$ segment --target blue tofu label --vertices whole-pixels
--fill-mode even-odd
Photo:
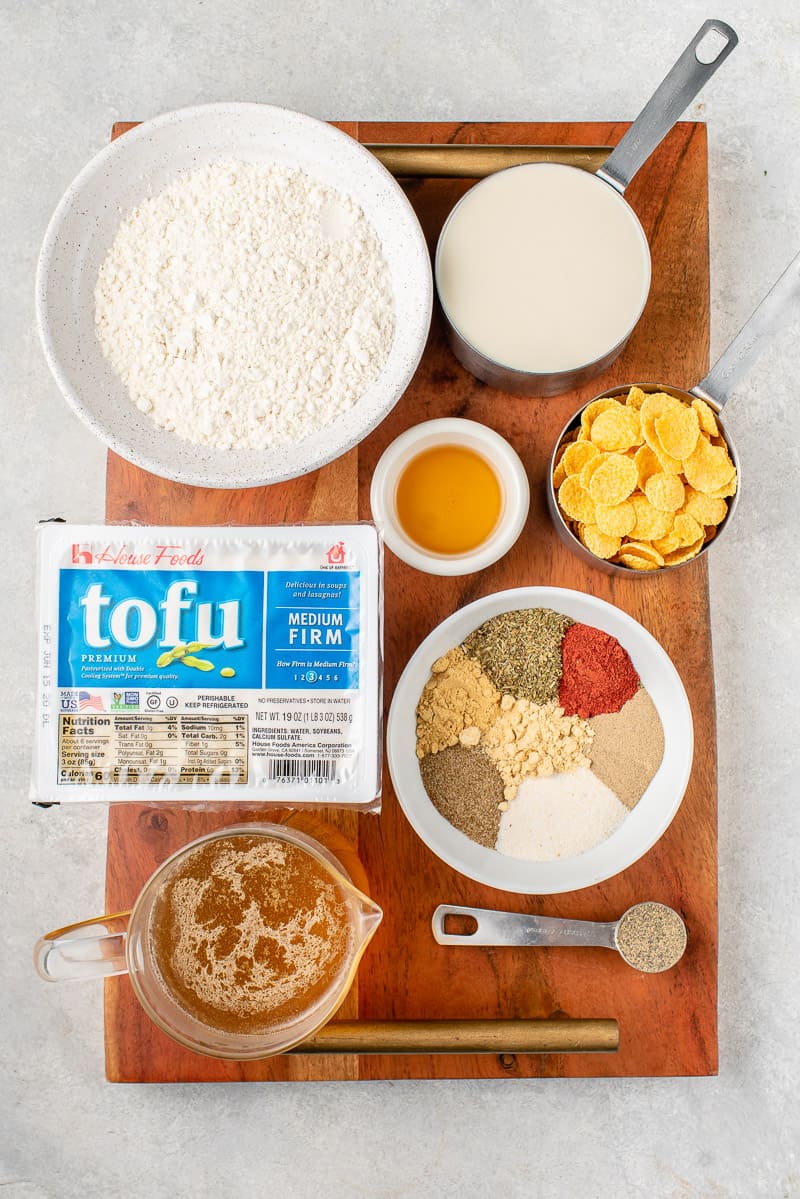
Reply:
[[[67,688],[98,687],[130,688],[130,684],[153,687],[220,689],[233,687],[258,689],[263,686],[263,614],[264,574],[259,571],[181,571],[61,569],[59,580],[58,686]]]
[[[341,691],[359,689],[359,649],[360,573],[356,571],[271,571],[268,576],[266,644],[266,685],[268,689]]]

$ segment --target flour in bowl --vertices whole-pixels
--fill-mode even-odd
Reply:
[[[395,330],[391,277],[376,234],[359,207],[342,194],[297,169],[240,162],[218,162],[188,171],[126,216],[100,270],[95,291],[95,324],[104,354],[127,387],[132,401],[158,425],[192,442],[228,449],[264,449],[301,440],[325,427],[356,404],[387,361]]]

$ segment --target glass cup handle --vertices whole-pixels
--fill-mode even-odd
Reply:
[[[126,946],[129,911],[78,922],[53,931],[40,938],[34,949],[34,964],[40,977],[50,982],[112,976],[127,973]]]

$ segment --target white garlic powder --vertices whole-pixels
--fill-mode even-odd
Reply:
[[[99,273],[95,291],[95,324],[103,352],[138,408],[160,426],[192,442],[230,449],[263,449],[304,439],[353,407],[379,373],[388,356],[394,333],[394,312],[390,274],[375,232],[358,206],[341,193],[318,182],[301,170],[241,162],[212,163],[180,175],[163,191],[144,201],[124,218]]]
[[[628,816],[628,810],[611,789],[588,769],[581,767],[572,772],[524,779],[516,795],[502,815],[496,845],[498,851],[510,856],[535,861],[547,861],[578,856],[606,840]]]

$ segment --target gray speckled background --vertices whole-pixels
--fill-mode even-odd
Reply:
[[[405,1195],[666,1196],[677,1199],[800,1195],[797,998],[800,809],[797,804],[796,681],[800,667],[796,590],[798,451],[798,327],[784,331],[727,413],[749,480],[735,527],[711,559],[720,752],[721,1072],[719,1079],[430,1084],[112,1087],[103,1080],[101,988],[79,984],[49,989],[33,975],[29,952],[38,932],[102,908],[105,816],[102,810],[40,811],[26,801],[33,694],[32,526],[43,515],[98,521],[103,511],[103,450],[69,413],[48,375],[33,327],[32,289],[35,258],[47,220],[67,182],[107,138],[111,123],[213,98],[275,101],[323,117],[466,119],[630,119],[704,16],[719,15],[737,27],[742,43],[691,112],[710,123],[713,351],[720,350],[800,244],[800,16],[795,0],[732,1],[712,14],[700,3],[507,0],[324,2],[52,0],[0,0],[0,58],[2,62],[0,391],[4,404],[3,645],[4,712],[3,985],[0,1087],[0,1189],[9,1198],[281,1194],[392,1198]]]

